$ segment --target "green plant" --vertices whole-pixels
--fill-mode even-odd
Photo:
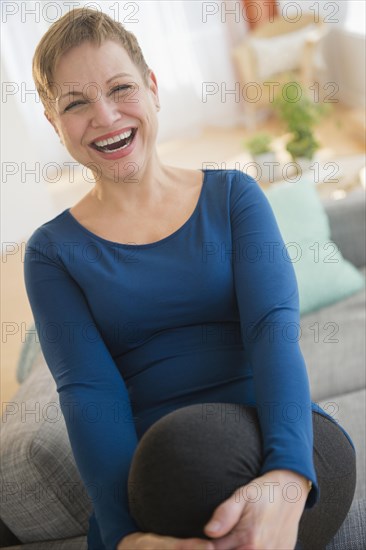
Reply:
[[[304,157],[310,160],[312,159],[315,152],[319,148],[320,144],[314,137],[313,133],[310,131],[301,131],[295,133],[290,141],[286,144],[286,149],[291,155],[293,159]]]
[[[252,155],[258,155],[272,151],[271,146],[272,136],[264,132],[256,134],[251,138],[247,140],[244,144]]]
[[[320,146],[320,143],[314,138],[313,129],[325,115],[329,114],[332,107],[328,104],[323,104],[315,103],[304,91],[300,83],[295,81],[284,84],[274,100],[274,108],[280,118],[285,124],[289,132],[293,134],[292,138],[288,143],[286,148],[294,159],[302,156],[311,159],[316,151]]]

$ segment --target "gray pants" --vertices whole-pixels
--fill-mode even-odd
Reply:
[[[182,407],[161,418],[147,430],[139,442],[131,464],[128,485],[130,511],[141,531],[183,538],[193,537],[208,538],[203,531],[215,508],[239,488],[259,476],[263,458],[260,428],[256,408],[244,405],[219,403],[208,403]],[[300,522],[296,549],[307,550],[324,550],[342,524],[350,508],[354,496],[356,481],[356,467],[355,452],[345,435],[336,423],[313,411],[314,451],[314,464],[320,488],[320,499],[314,507],[304,510]],[[293,493],[289,498],[296,498]]]

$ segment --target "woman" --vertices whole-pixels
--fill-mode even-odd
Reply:
[[[73,158],[93,171],[96,185],[81,201],[38,228],[28,240],[25,261],[25,282],[44,356],[55,380],[75,460],[93,506],[88,535],[89,549],[211,549],[324,548],[342,524],[351,504],[355,487],[355,452],[348,434],[311,401],[305,364],[297,341],[286,337],[288,324],[299,323],[297,286],[292,264],[283,258],[283,242],[270,205],[255,180],[236,170],[186,170],[164,165],[156,154],[159,101],[157,79],[146,63],[134,36],[106,15],[89,9],[75,9],[53,24],[37,46],[33,61],[33,76],[45,108],[45,114]]]

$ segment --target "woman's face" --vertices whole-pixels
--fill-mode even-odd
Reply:
[[[55,113],[47,117],[53,125],[65,146],[73,158],[84,166],[89,166],[97,178],[120,181],[131,174],[131,163],[135,163],[136,173],[145,168],[155,147],[157,128],[158,93],[155,76],[151,71],[149,85],[146,86],[139,71],[129,57],[126,51],[119,43],[108,40],[99,47],[89,42],[85,42],[65,53],[60,59],[55,69],[54,78],[58,96],[55,102]]]

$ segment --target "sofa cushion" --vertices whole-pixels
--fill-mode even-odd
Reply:
[[[44,363],[45,361],[38,337],[38,335],[34,338],[26,338],[21,347],[16,369],[16,377],[19,384],[23,383],[29,375],[31,371],[35,369],[39,363]],[[29,333],[36,333],[36,329],[34,320],[28,330]]]
[[[30,337],[26,338],[21,347],[17,363],[16,372],[16,377],[19,384],[23,383],[29,374],[40,362],[44,362],[44,359],[39,340],[38,334],[36,334],[36,329],[34,321],[28,329],[28,334],[34,334],[34,338]]]
[[[353,391],[365,387],[366,381],[365,366],[366,362],[365,345],[366,322],[365,301],[365,289],[341,301],[315,312],[300,317],[300,329],[297,335],[307,368],[310,382],[312,399],[316,401],[333,395],[337,395]],[[361,272],[366,275],[366,268],[362,268]]]
[[[344,521],[341,527],[332,540],[326,547],[326,550],[364,550],[366,547],[366,499],[361,499],[363,500],[354,501],[349,512]]]
[[[366,234],[366,225],[365,206],[366,200],[365,189],[361,188],[357,188],[347,194],[343,199],[339,200],[328,199],[323,201],[329,222],[332,239],[341,251],[343,256],[354,265],[358,267],[363,267],[366,263],[366,248],[365,244]]]
[[[55,383],[44,359],[30,373],[27,379],[20,387],[10,403],[3,403],[3,417],[1,423],[1,462],[0,479],[3,490],[3,495],[0,501],[0,517],[21,542],[30,542],[85,535],[88,529],[89,517],[92,511],[92,505],[79,475],[72,453],[63,416],[60,407]]]
[[[340,251],[331,239],[329,221],[313,180],[305,175],[296,182],[283,181],[275,184],[265,192],[276,217],[286,247],[283,251],[284,256],[293,264],[299,288],[300,314],[305,314],[341,300],[365,287],[365,279],[351,263],[344,259]]]

